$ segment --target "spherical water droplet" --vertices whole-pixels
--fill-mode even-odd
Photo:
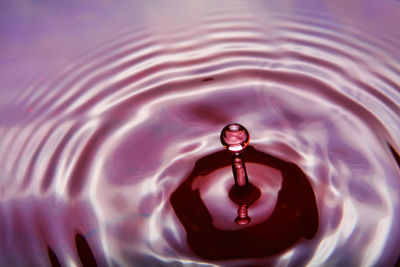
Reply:
[[[249,141],[249,134],[245,127],[244,128],[241,124],[234,123],[226,126],[225,126],[221,132],[220,139],[224,147],[231,151],[237,152],[242,150],[248,145]]]

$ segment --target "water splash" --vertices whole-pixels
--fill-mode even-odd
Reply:
[[[0,262],[9,266],[28,265],[44,266],[57,261],[62,265],[79,265],[81,261],[75,245],[77,232],[81,234],[98,265],[127,265],[176,264],[269,265],[394,265],[400,252],[399,205],[399,179],[398,157],[400,134],[399,35],[391,30],[390,17],[399,18],[398,5],[385,3],[362,3],[377,11],[383,10],[388,23],[363,19],[358,10],[336,6],[316,7],[254,2],[253,6],[239,2],[186,4],[173,11],[171,7],[149,8],[138,29],[122,23],[112,25],[106,32],[118,32],[104,42],[87,42],[83,56],[79,52],[64,65],[51,72],[44,71],[11,94],[12,89],[2,89],[0,121],[0,240]],[[199,259],[187,243],[187,234],[168,199],[188,175],[198,160],[219,150],[218,135],[221,128],[234,120],[251,129],[253,147],[286,162],[295,163],[305,174],[315,193],[319,216],[319,228],[314,238],[289,247],[283,252],[266,257],[221,261]],[[237,209],[226,194],[232,186],[231,171],[223,168],[212,188],[205,182],[198,185],[202,198],[216,225],[234,229]],[[252,205],[257,214],[271,214],[283,184],[279,172],[267,171],[256,165],[247,165],[249,177],[263,177],[256,186],[269,198],[261,198]],[[211,203],[219,202],[233,208],[221,213]],[[262,223],[250,213],[253,224]],[[183,14],[182,17],[167,14]]]

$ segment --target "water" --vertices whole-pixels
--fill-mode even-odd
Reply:
[[[226,151],[220,151],[207,156],[197,161],[193,170],[178,188],[171,194],[171,203],[180,221],[186,230],[188,243],[192,251],[197,255],[208,260],[247,259],[246,264],[261,264],[251,259],[270,256],[282,252],[303,237],[310,239],[314,237],[317,231],[319,221],[315,197],[307,178],[297,166],[274,157],[249,147],[243,153],[252,172],[251,183],[247,185],[238,186],[230,181],[229,172],[222,172],[230,167],[230,154]],[[220,178],[221,182],[232,187],[216,190],[215,183],[216,177]],[[251,220],[246,220],[241,215],[243,206],[250,210]],[[238,219],[233,220],[235,212],[238,208],[234,204],[239,205]],[[229,200],[225,195],[229,190]]]
[[[284,266],[369,266],[374,265],[393,266],[400,254],[399,210],[400,174],[400,135],[399,36],[398,31],[400,7],[398,2],[355,1],[349,6],[317,2],[300,5],[294,3],[232,2],[174,2],[157,6],[127,4],[122,2],[117,6],[100,4],[18,6],[9,4],[10,16],[2,31],[5,42],[1,69],[0,162],[0,266],[40,266],[53,265],[74,266],[95,261],[98,265],[125,266],[213,266],[273,265]],[[235,223],[239,206],[228,197],[234,183],[229,153],[220,144],[219,135],[222,128],[232,121],[245,125],[251,135],[250,145],[243,151],[249,180],[263,193],[249,208],[250,224],[243,226]],[[191,205],[194,210],[201,207],[204,223],[211,217],[213,233],[229,232],[219,244],[209,232],[195,238],[182,221],[180,209]],[[301,223],[295,224],[282,213],[276,220],[274,209],[283,203],[279,197],[282,193],[291,206],[302,211]],[[193,193],[181,198],[179,190],[201,160],[207,163],[200,166],[212,170],[186,188]],[[232,238],[238,232],[251,249],[232,247]],[[283,179],[282,170],[296,172],[299,179]],[[28,20],[32,7],[42,15],[40,20]],[[290,226],[294,228],[286,238],[277,238]],[[298,183],[299,192],[285,182]],[[216,161],[207,161],[212,156],[218,157]]]

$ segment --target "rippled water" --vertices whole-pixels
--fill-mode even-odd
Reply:
[[[299,6],[289,2],[285,4],[232,2],[217,4],[193,1],[189,5],[177,2],[157,8],[141,4],[138,10],[128,4],[115,7],[124,16],[139,16],[131,23],[111,20],[98,41],[90,41],[83,35],[80,51],[54,54],[65,62],[57,67],[47,67],[52,58],[40,62],[32,80],[20,78],[14,73],[28,73],[8,60],[12,75],[2,84],[0,126],[0,266],[44,266],[58,262],[67,267],[95,261],[101,266],[217,265],[230,266],[255,265],[300,266],[349,266],[394,265],[400,253],[399,197],[400,189],[400,84],[400,35],[394,29],[400,27],[400,4],[365,1],[365,5],[320,4]],[[306,176],[315,196],[319,219],[318,230],[312,239],[301,238],[285,250],[262,257],[248,258],[231,256],[223,259],[210,259],[199,254],[187,243],[187,234],[169,198],[192,171],[198,160],[223,150],[219,140],[220,130],[230,122],[239,122],[250,131],[252,148],[286,162],[294,163]],[[235,231],[242,228],[233,222],[238,208],[227,196],[234,181],[228,166],[214,171],[207,185],[195,182],[191,188],[197,188],[218,229]],[[248,227],[259,224],[268,219],[274,209],[282,182],[281,172],[269,166],[262,167],[248,162],[248,175],[262,191],[262,196],[248,212],[258,214]],[[52,38],[38,46],[43,48],[39,57],[46,58],[46,48],[57,42]],[[62,31],[82,30],[72,23]],[[90,20],[90,9],[79,5],[76,10],[85,10]],[[80,42],[78,34],[66,42]],[[21,81],[20,86],[10,87],[14,80]],[[96,20],[92,25],[107,25]]]

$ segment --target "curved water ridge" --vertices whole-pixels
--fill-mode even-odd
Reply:
[[[188,21],[190,27],[175,26],[166,31],[155,28],[136,30],[127,29],[108,42],[85,55],[85,62],[72,63],[54,74],[50,80],[34,82],[4,108],[7,115],[1,121],[0,167],[1,173],[0,196],[0,263],[47,265],[50,257],[65,265],[93,260],[102,265],[186,264],[233,265],[253,264],[270,265],[349,265],[362,266],[394,264],[400,252],[400,230],[396,220],[399,215],[399,182],[400,116],[399,55],[396,49],[399,40],[397,36],[373,35],[361,28],[342,27],[323,14],[273,12],[267,19],[256,15],[263,11],[251,10],[238,4],[204,13],[200,20]],[[303,240],[282,253],[265,258],[218,261],[203,260],[187,246],[185,230],[177,218],[168,199],[192,168],[197,159],[223,148],[219,143],[219,132],[227,123],[240,122],[251,132],[253,147],[299,166],[308,177],[316,196],[320,225],[316,236],[310,240]],[[233,181],[225,175],[208,194],[229,206],[228,191]],[[207,202],[210,210],[219,210],[218,203]]]

